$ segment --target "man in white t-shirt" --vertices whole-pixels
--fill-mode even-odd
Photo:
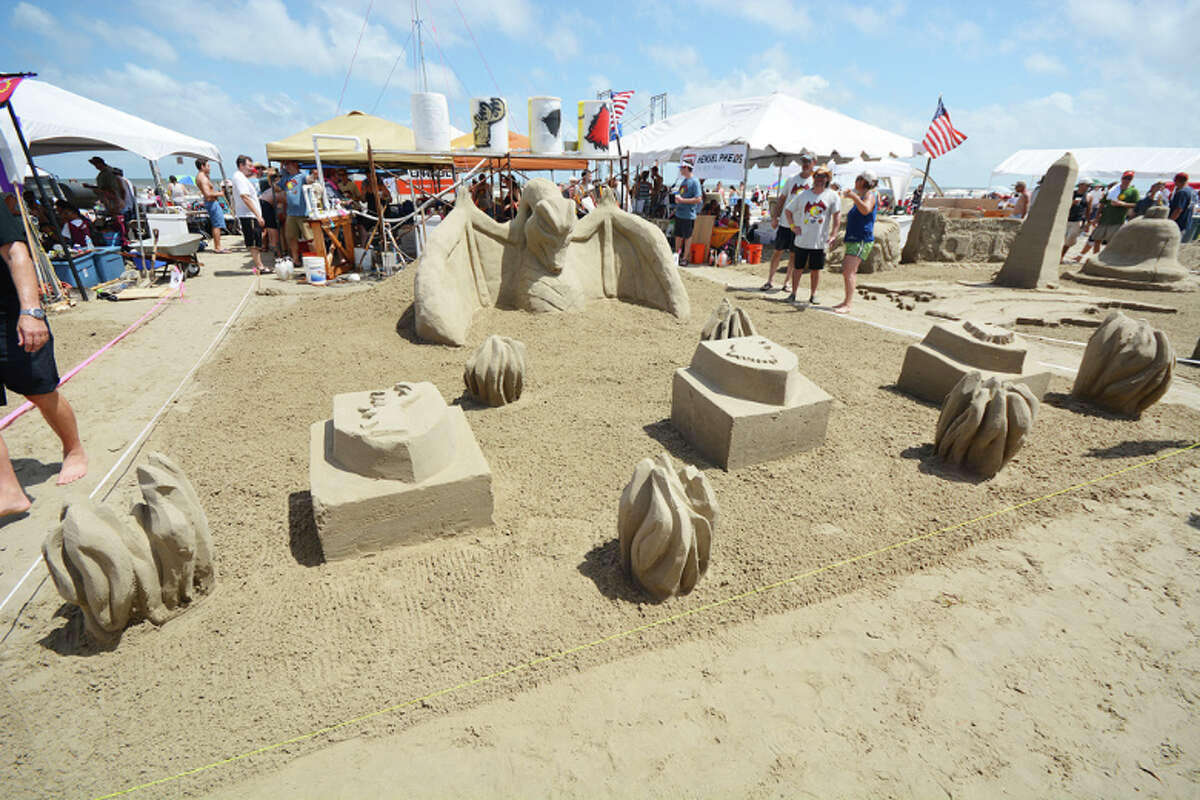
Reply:
[[[820,272],[825,266],[826,248],[831,246],[837,233],[840,219],[840,200],[837,194],[828,188],[833,176],[827,168],[816,169],[812,176],[813,186],[791,197],[784,209],[786,223],[794,233],[794,263],[790,273],[792,281],[788,302],[795,302],[800,276],[804,273],[811,273],[810,305],[817,305],[816,291],[818,287]]]
[[[262,215],[257,178],[251,158],[245,155],[239,155],[236,160],[237,170],[233,176],[233,203],[236,216],[238,217],[245,245],[250,249],[256,274],[264,269],[261,259],[262,235],[264,223]]]
[[[782,256],[786,253],[789,258],[789,266],[782,285],[786,289],[795,265],[795,259],[792,253],[793,243],[793,235],[789,225],[780,223],[780,219],[787,204],[796,194],[812,185],[813,160],[811,155],[802,154],[800,158],[801,171],[787,180],[778,201],[778,205],[771,219],[772,226],[777,228],[766,284],[759,288],[763,291],[774,291],[773,278],[776,273]]]

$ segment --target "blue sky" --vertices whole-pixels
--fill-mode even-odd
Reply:
[[[1009,0],[1000,4],[899,0],[884,4],[802,2],[798,0],[673,0],[576,4],[538,0],[418,0],[426,22],[425,55],[431,88],[448,94],[453,125],[467,130],[467,98],[498,91],[509,99],[515,130],[525,130],[525,97],[543,94],[561,95],[565,104],[593,97],[597,89],[637,90],[627,115],[636,125],[646,120],[650,95],[666,92],[669,113],[728,98],[783,91],[918,139],[922,137],[940,94],[967,143],[933,163],[932,175],[946,186],[987,185],[991,168],[1017,148],[1119,145],[1193,146],[1200,144],[1198,52],[1188,33],[1200,30],[1200,0]],[[0,71],[28,70],[65,88],[219,145],[228,165],[241,151],[263,160],[264,143],[355,108],[406,123],[414,82],[410,0],[376,0],[363,30],[369,0],[209,0],[127,0],[121,3],[1,1],[0,13],[7,35]],[[39,162],[63,176],[91,175],[84,156],[56,156]],[[144,161],[115,156],[131,177],[149,175]],[[164,159],[163,174],[186,169]],[[361,31],[363,36],[347,82],[348,68]]]

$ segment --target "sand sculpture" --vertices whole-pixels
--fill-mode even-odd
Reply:
[[[771,460],[817,447],[824,443],[833,398],[798,371],[798,358],[791,351],[759,335],[712,341],[700,341],[689,367],[676,370],[673,381],[671,421],[678,431],[709,460],[727,470]]]
[[[727,298],[723,298],[710,316],[701,332],[701,340],[717,340],[756,335],[756,331],[747,313],[743,308],[732,305]]]
[[[949,462],[985,478],[991,478],[1018,452],[1036,419],[1039,402],[1025,385],[1000,380],[995,377],[984,378],[979,372],[969,372],[955,385],[946,397],[937,425],[934,447],[938,455]]]
[[[490,469],[460,408],[448,407],[433,383],[398,383],[390,389],[337,395],[333,400],[333,418],[313,424],[310,433],[310,482],[315,521],[326,560],[336,560],[435,537],[443,532],[490,525],[493,506]]]
[[[922,341],[907,348],[897,385],[900,389],[927,401],[941,404],[949,392],[968,373],[979,370],[985,378],[995,377],[1026,386],[1039,401],[1049,388],[1050,372],[1025,372],[1026,346],[1012,331],[994,325],[969,321],[949,321],[934,324]]]
[[[702,472],[690,465],[676,466],[665,452],[653,459],[647,458],[638,463],[620,499],[618,518],[619,542],[623,569],[643,588],[658,599],[690,592],[707,569],[712,539],[718,520],[719,508],[710,484]]]
[[[1135,417],[1160,399],[1167,390],[1172,379],[1175,362],[1174,351],[1165,334],[1155,330],[1144,320],[1134,320],[1118,312],[1111,312],[1088,341],[1072,390],[1073,396],[1109,410]]]
[[[953,218],[935,209],[919,209],[915,215],[901,254],[901,263],[926,262],[1003,262],[1013,241],[1021,228],[1021,220],[1002,218],[969,219]]]
[[[136,472],[143,501],[132,508],[132,521],[108,507],[87,500],[66,507],[61,524],[46,540],[41,549],[52,579],[62,598],[82,609],[86,630],[99,642],[113,642],[127,626],[145,619],[159,626],[213,589],[216,579],[209,526],[195,490],[180,468],[160,453],[154,453]]]
[[[478,348],[467,363],[464,372],[464,381],[468,393],[477,400],[490,406],[496,407],[516,401],[522,394],[526,369],[524,342],[492,334]]]
[[[577,221],[574,206],[551,181],[533,178],[523,189],[517,217],[509,223],[497,223],[477,208],[461,187],[453,210],[432,232],[416,273],[414,303],[417,335],[428,341],[462,346],[475,310],[491,306],[539,312],[579,310],[591,299],[616,298],[661,309],[681,319],[689,315],[689,301],[667,243],[657,226],[619,209],[610,191],[605,190],[596,209]]]
[[[900,227],[895,221],[887,217],[879,216],[876,220],[874,228],[874,245],[867,259],[859,264],[858,274],[870,274],[895,269],[901,262]],[[845,249],[844,237],[845,229],[844,223],[829,255],[828,263],[839,267],[834,271],[840,271],[840,266],[844,259]]]
[[[1166,291],[1196,291],[1200,284],[1179,261],[1180,239],[1179,227],[1167,217],[1167,208],[1159,206],[1150,208],[1145,215],[1123,224],[1108,245],[1096,256],[1089,257],[1077,273],[1069,273],[1067,277],[1082,283],[1120,288],[1147,289]]]
[[[1078,173],[1078,164],[1069,151],[1055,162],[1044,174],[1039,192],[1008,252],[1007,257],[995,280],[996,285],[1017,288],[1035,288],[1058,284],[1062,244],[1065,238],[1067,217]]]

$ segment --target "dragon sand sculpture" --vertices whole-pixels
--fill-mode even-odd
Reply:
[[[515,220],[498,224],[475,206],[465,189],[460,187],[454,208],[430,235],[416,273],[414,306],[416,334],[427,342],[463,346],[475,311],[486,306],[541,312],[579,310],[592,299],[617,298],[658,308],[684,320],[690,313],[689,299],[664,236],[654,224],[619,209],[611,192],[605,189],[595,210],[577,221],[574,204],[562,196],[558,186],[544,179],[531,179],[524,188]]]

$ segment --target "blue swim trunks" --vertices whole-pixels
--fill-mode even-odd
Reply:
[[[208,213],[211,224],[214,229],[219,229],[224,230],[226,227],[224,214],[222,206],[218,200],[213,200],[206,203],[205,206]]]

